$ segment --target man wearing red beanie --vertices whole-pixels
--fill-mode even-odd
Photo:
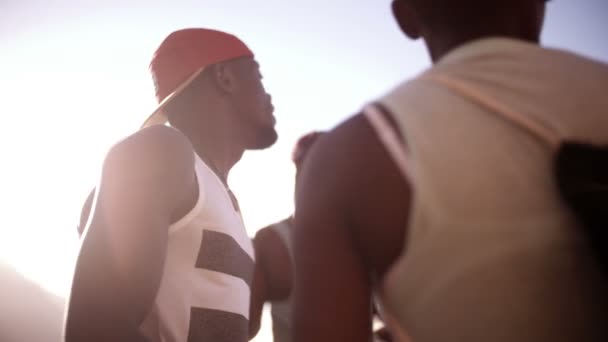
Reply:
[[[236,200],[227,186],[228,173],[246,150],[267,148],[277,140],[271,99],[263,87],[259,66],[249,48],[232,34],[207,29],[184,29],[170,34],[156,51],[150,66],[160,106],[145,122],[141,130],[121,141],[110,150],[104,162],[101,180],[89,209],[83,210],[84,229],[82,247],[77,261],[66,319],[65,341],[189,341],[247,341],[250,289],[254,267],[253,247],[245,231]]]

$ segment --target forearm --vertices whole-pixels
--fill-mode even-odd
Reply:
[[[149,311],[157,289],[160,276],[148,268],[155,264],[160,264],[162,258],[156,258],[146,255],[148,262],[140,261],[136,259],[116,258],[115,253],[107,252],[116,249],[114,245],[108,244],[107,235],[102,233],[101,226],[96,220],[84,240],[76,265],[66,316],[65,335],[66,342],[95,341],[129,341],[143,342],[147,340],[139,333],[139,326]],[[125,272],[116,264],[120,261],[121,265],[137,264],[141,265],[137,271]]]
[[[134,306],[117,290],[109,291],[109,287],[101,283],[94,287],[88,286],[88,282],[79,280],[77,271],[68,306],[64,331],[65,337],[65,342],[83,342],[87,341],[100,342],[105,341],[148,342],[140,332],[139,325]]]

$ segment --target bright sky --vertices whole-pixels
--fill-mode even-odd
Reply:
[[[233,171],[229,181],[238,197],[251,235],[262,226],[286,217],[292,210],[293,169],[289,159],[292,145],[300,135],[314,129],[330,128],[356,111],[367,101],[382,94],[398,83],[427,67],[429,60],[420,42],[408,42],[399,32],[390,14],[389,1],[296,0],[174,0],[170,1],[116,0],[0,0],[0,89],[4,129],[0,135],[0,155],[2,159],[0,186],[0,258],[56,295],[65,296],[69,288],[73,263],[78,244],[75,229],[81,203],[96,180],[98,168],[105,150],[117,140],[133,132],[156,104],[147,67],[154,49],[171,30],[187,27],[207,27],[221,29],[242,37],[254,51],[265,75],[266,88],[273,94],[280,138],[274,147],[265,151],[248,153]],[[566,48],[608,62],[608,22],[608,2],[604,0],[554,0],[550,4],[544,38],[546,45]]]

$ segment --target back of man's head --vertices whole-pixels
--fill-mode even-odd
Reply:
[[[549,0],[407,0],[394,0],[392,5],[394,15],[402,30],[411,38],[423,38],[427,41],[443,41],[445,45],[450,41],[460,41],[460,43],[484,37],[499,36],[509,37],[538,42],[544,14],[545,3]]]

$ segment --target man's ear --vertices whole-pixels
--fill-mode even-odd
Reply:
[[[234,70],[224,63],[218,63],[212,66],[211,74],[214,82],[220,91],[227,93],[233,93],[235,86],[235,75]]]
[[[419,21],[417,13],[406,1],[402,0],[393,0],[392,5],[392,11],[395,18],[399,26],[403,33],[407,35],[411,39],[417,39],[421,37],[421,30]]]

